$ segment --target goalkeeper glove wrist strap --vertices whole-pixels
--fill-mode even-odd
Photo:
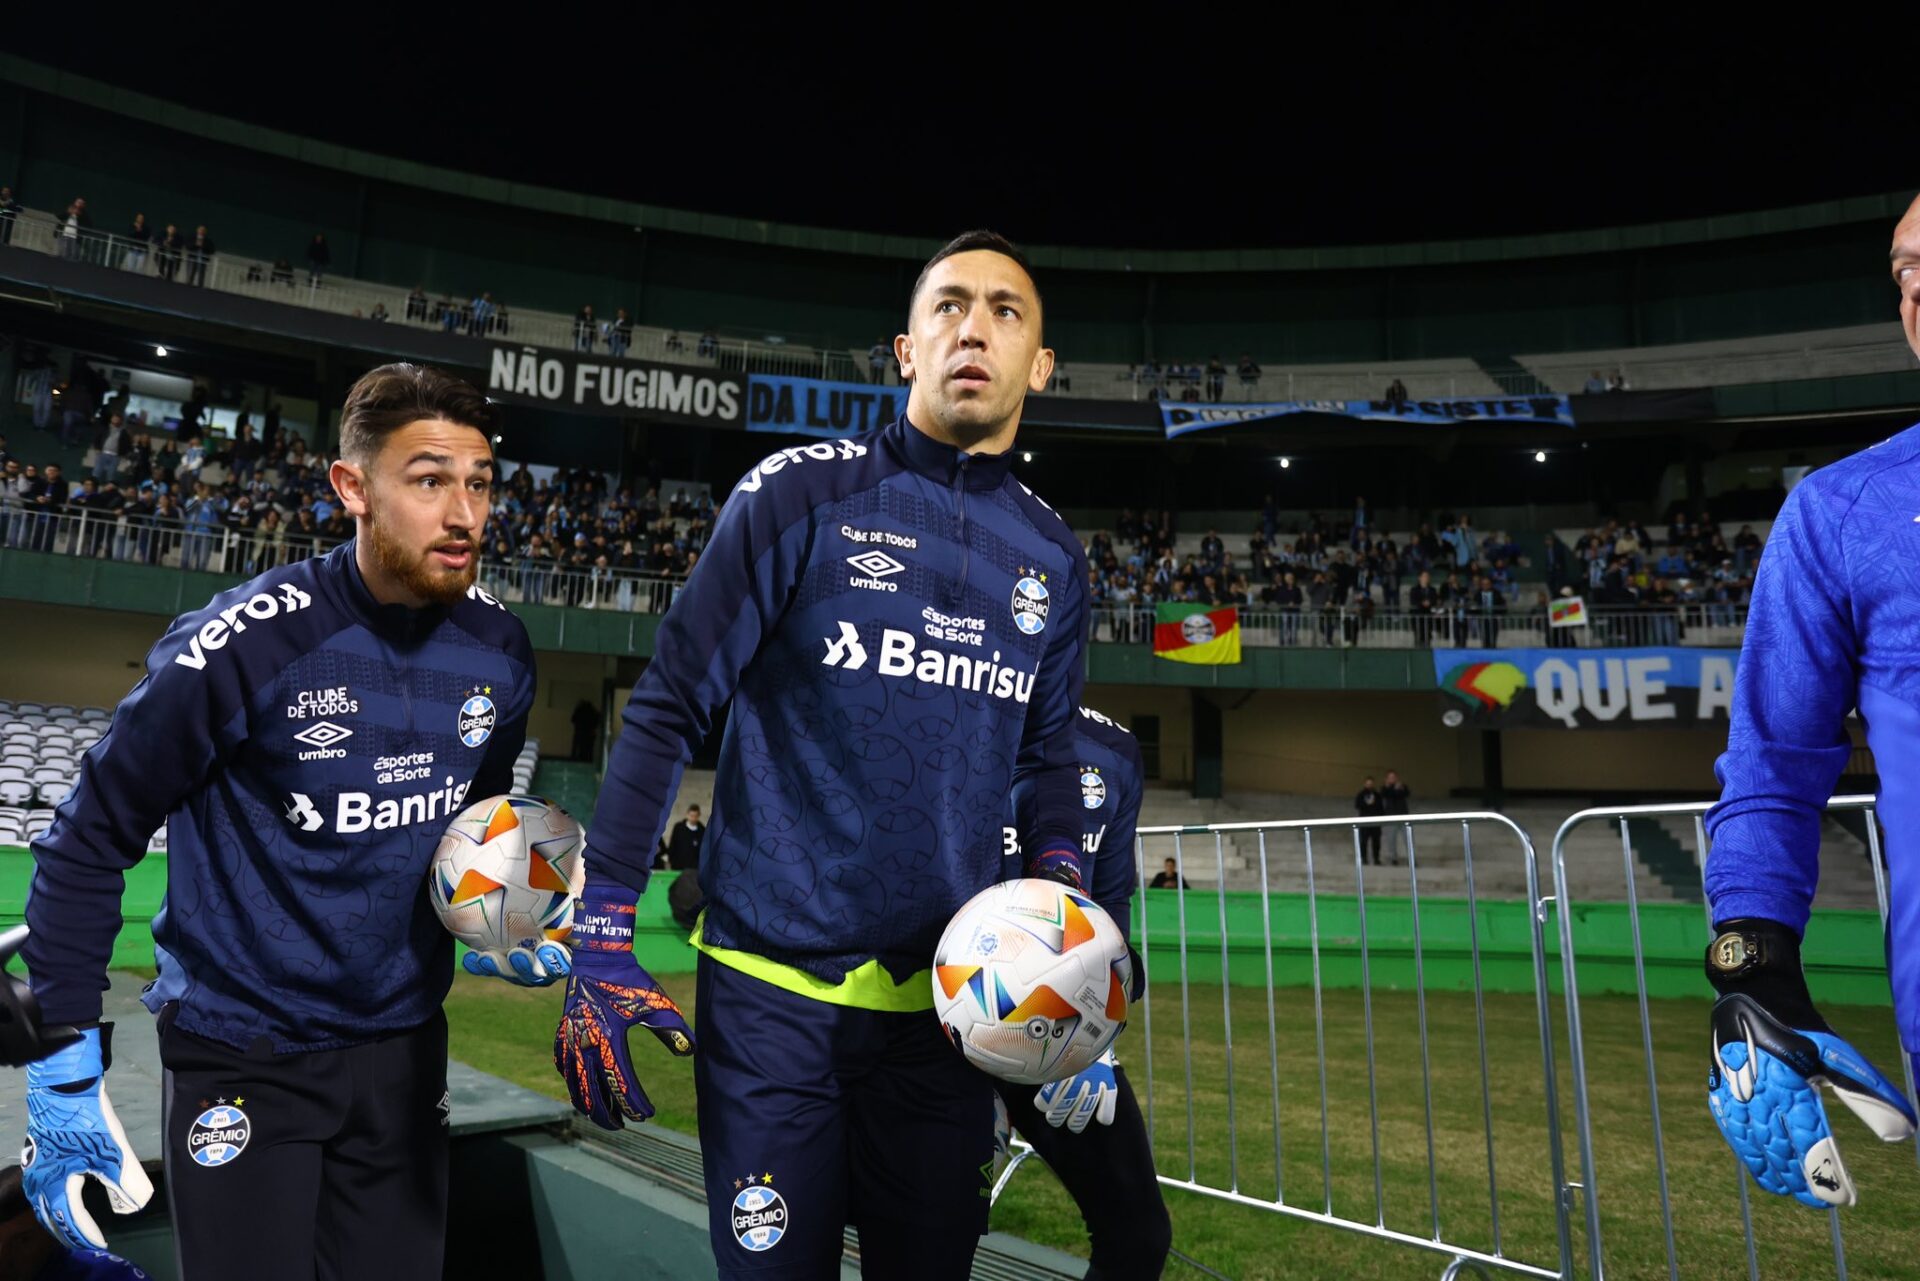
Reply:
[[[1708,980],[1721,997],[1738,993],[1751,997],[1770,1013],[1796,1028],[1823,1032],[1831,1030],[1812,1005],[1802,966],[1800,937],[1784,924],[1762,918],[1739,918],[1715,924],[1715,935],[1706,952],[1705,967]]]

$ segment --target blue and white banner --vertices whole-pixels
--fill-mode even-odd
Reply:
[[[1551,647],[1506,649],[1434,649],[1432,657],[1444,724],[1457,728],[1680,728],[1724,724],[1730,714],[1738,650],[1677,647],[1598,649]]]
[[[902,386],[888,386],[755,374],[749,378],[747,430],[836,438],[876,430],[904,412],[910,388]]]
[[[1194,431],[1268,421],[1303,414],[1340,416],[1361,420],[1447,427],[1469,422],[1548,424],[1571,428],[1575,425],[1568,396],[1544,394],[1524,397],[1486,398],[1452,398],[1433,400],[1307,400],[1228,405],[1162,401],[1160,405],[1166,437],[1174,438]]]

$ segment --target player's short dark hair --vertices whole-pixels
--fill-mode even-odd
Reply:
[[[490,437],[495,420],[492,403],[471,384],[440,369],[399,361],[372,369],[356,382],[347,395],[341,419],[340,456],[361,467],[371,462],[390,433],[413,422],[424,420],[446,421],[473,428]]]
[[[915,282],[909,297],[909,316],[932,269],[942,261],[962,253],[984,250],[1000,254],[1011,259],[1026,273],[1033,285],[1036,304],[1044,314],[1044,307],[1034,270],[1022,250],[1013,242],[999,233],[986,229],[976,229],[962,233],[949,242],[925,263]]]

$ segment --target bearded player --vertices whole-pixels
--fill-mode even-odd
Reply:
[[[534,690],[534,659],[523,625],[474,584],[494,474],[488,401],[471,386],[433,369],[398,363],[370,371],[348,393],[331,479],[357,536],[326,556],[271,570],[177,619],[148,656],[146,673],[82,763],[79,781],[34,849],[25,958],[45,1021],[79,1028],[79,1042],[30,1067],[24,1189],[44,1225],[70,1249],[105,1245],[79,1194],[86,1178],[102,1182],[117,1213],[139,1208],[152,1191],[106,1097],[112,1026],[100,1021],[125,876],[163,821],[168,829],[168,892],[153,925],[158,975],[142,998],[157,1017],[164,1081],[164,1159],[181,1274],[192,1281],[271,1276],[436,1277],[441,1273],[447,1198],[446,996],[454,946],[423,893],[432,852],[463,799],[508,792]],[[548,982],[566,969],[565,949],[549,945],[542,956],[489,957],[483,965],[524,982]],[[375,760],[401,753],[431,764],[426,778],[381,784]]]

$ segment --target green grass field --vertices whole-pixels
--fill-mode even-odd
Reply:
[[[1269,1047],[1267,1001],[1259,989],[1231,988],[1232,1053],[1219,986],[1193,986],[1188,995],[1194,1053],[1189,1089],[1178,982],[1153,985],[1151,1127],[1161,1173],[1292,1205],[1339,1216],[1429,1238],[1433,1235],[1417,1005],[1411,992],[1374,993],[1381,1203],[1376,1204],[1364,1017],[1360,992],[1330,990],[1324,995],[1329,1158],[1323,1167],[1315,1025],[1311,989],[1282,989],[1274,1001],[1277,1053]],[[1668,1000],[1653,1005],[1654,1041],[1680,1276],[1716,1280],[1746,1276],[1734,1165],[1705,1111],[1706,1001]],[[1609,1278],[1668,1276],[1637,1007],[1629,998],[1583,1001]],[[1167,1191],[1177,1249],[1236,1281],[1270,1278],[1437,1278],[1449,1257],[1175,1189]],[[1507,1257],[1551,1267],[1558,1261],[1538,1033],[1531,996],[1488,995],[1486,1022],[1501,1247]],[[1494,1243],[1475,1008],[1470,994],[1430,993],[1427,1004],[1437,1204],[1443,1239],[1491,1252]],[[1835,1125],[1863,1204],[1843,1214],[1851,1278],[1920,1278],[1920,1181],[1912,1145],[1881,1145],[1836,1103]],[[448,1002],[454,1056],[509,1080],[564,1098],[549,1056],[559,994],[525,991],[462,976]],[[1763,1276],[1796,1279],[1834,1276],[1827,1216],[1755,1191],[1751,1192]],[[994,1227],[1084,1256],[1086,1239],[1073,1204],[1043,1165],[1025,1164],[994,1211]],[[634,1042],[636,1064],[663,1126],[696,1130],[691,1069],[640,1035]],[[1885,1070],[1897,1072],[1896,1046],[1886,1009],[1834,1007],[1829,1019]],[[1580,1180],[1563,1013],[1553,1012],[1568,1178]],[[1138,1007],[1119,1054],[1146,1102],[1147,1030]],[[661,979],[697,1024],[691,975],[661,975]],[[1572,1227],[1578,1276],[1587,1276],[1582,1214],[1576,1203]],[[1203,1275],[1174,1261],[1168,1277]],[[1231,1125],[1226,1078],[1230,1063],[1234,1079]]]

